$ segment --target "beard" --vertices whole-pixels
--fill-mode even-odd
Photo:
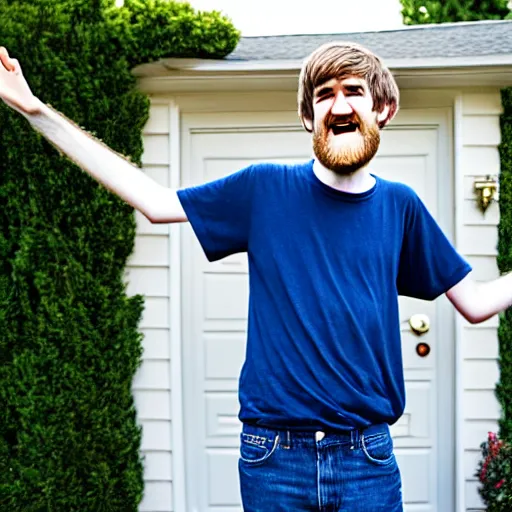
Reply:
[[[337,174],[343,176],[352,174],[369,163],[376,154],[380,144],[380,130],[376,122],[371,124],[365,123],[357,115],[347,120],[357,125],[355,131],[344,133],[346,134],[335,135],[331,129],[332,125],[337,119],[332,117],[325,119],[321,127],[314,132],[313,137],[313,147],[315,155],[323,166]],[[339,142],[343,141],[343,137],[347,138],[345,143],[336,147],[335,139],[339,137]]]

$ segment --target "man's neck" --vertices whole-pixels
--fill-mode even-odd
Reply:
[[[363,167],[351,174],[347,175],[340,175],[325,167],[315,158],[313,166],[313,170],[318,179],[323,183],[339,191],[350,193],[363,193],[371,189],[375,184],[375,178],[371,174],[367,167]]]

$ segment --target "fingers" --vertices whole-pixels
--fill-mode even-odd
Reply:
[[[12,66],[12,69],[15,73],[16,75],[21,74],[22,74],[21,69],[21,68],[17,59],[12,59],[11,57],[10,62]]]
[[[7,49],[4,47],[0,47],[0,62],[7,71],[15,71],[16,68],[13,59],[10,59]]]

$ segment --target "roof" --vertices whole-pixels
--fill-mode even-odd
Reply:
[[[428,88],[489,87],[500,88],[512,85],[512,20],[502,20],[403,27],[397,30],[319,35],[289,35],[242,38],[234,51],[222,60],[167,58],[137,66],[133,71],[141,89],[150,94],[167,94],[171,92],[190,92],[222,90],[296,90],[297,78],[304,59],[321,44],[335,40],[346,40],[362,44],[380,56],[391,70],[401,88]]]
[[[262,37],[243,37],[237,47],[225,60],[235,61],[272,60],[302,60],[321,44],[336,40],[345,40],[359,43],[371,50],[385,60],[433,58],[446,58],[512,54],[512,20],[488,21],[411,26],[396,30],[335,34],[266,36]]]

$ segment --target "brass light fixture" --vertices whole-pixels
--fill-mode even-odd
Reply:
[[[476,181],[474,183],[474,189],[477,195],[477,201],[480,208],[483,213],[485,212],[495,198],[498,187],[497,180],[489,175],[485,179]]]

